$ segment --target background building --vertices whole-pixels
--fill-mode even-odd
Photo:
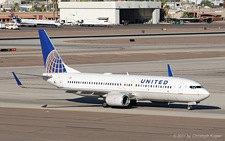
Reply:
[[[71,19],[71,15],[75,14],[81,19],[96,19],[100,17],[107,17],[112,24],[121,24],[123,20],[128,20],[130,24],[131,23],[143,23],[148,21],[151,20],[153,24],[157,24],[158,23],[160,18],[160,14],[161,2],[141,1],[106,1],[102,2],[59,2],[60,14],[60,20],[62,21],[69,22],[74,20],[75,19]]]

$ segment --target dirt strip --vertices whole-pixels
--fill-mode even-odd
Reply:
[[[83,64],[100,63],[104,63],[125,62],[130,62],[149,61],[170,60],[186,59],[201,58],[223,57],[225,56],[225,51],[211,51],[209,52],[186,52],[158,53],[145,53],[125,54],[97,54],[91,55],[87,54],[71,55],[63,55],[61,56],[65,63],[68,64]],[[0,57],[0,67],[9,67],[26,66],[30,66],[43,65],[42,57],[40,56],[20,56],[18,57]]]

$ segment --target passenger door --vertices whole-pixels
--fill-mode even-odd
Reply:
[[[178,86],[178,94],[183,94],[183,85],[184,85],[181,81]]]

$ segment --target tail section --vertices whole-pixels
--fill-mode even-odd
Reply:
[[[40,30],[38,31],[39,33],[40,41],[41,45],[43,58],[44,64],[45,69],[46,73],[66,73],[68,72],[79,73],[79,71],[73,69],[64,64],[63,60],[62,59],[55,48],[48,36],[45,30]]]
[[[21,26],[21,19],[17,17],[14,13],[10,13],[11,15],[12,21],[13,21],[18,25],[16,26]]]
[[[10,13],[12,18],[13,19],[17,19],[16,15],[14,13]]]

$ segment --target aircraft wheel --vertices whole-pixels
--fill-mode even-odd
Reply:
[[[130,100],[130,104],[127,106],[132,106],[130,107],[134,106],[137,106],[137,100]]]
[[[193,110],[193,107],[190,105],[189,104],[187,109],[189,110]]]
[[[104,109],[105,108],[109,107],[109,106],[105,101],[102,105]]]

